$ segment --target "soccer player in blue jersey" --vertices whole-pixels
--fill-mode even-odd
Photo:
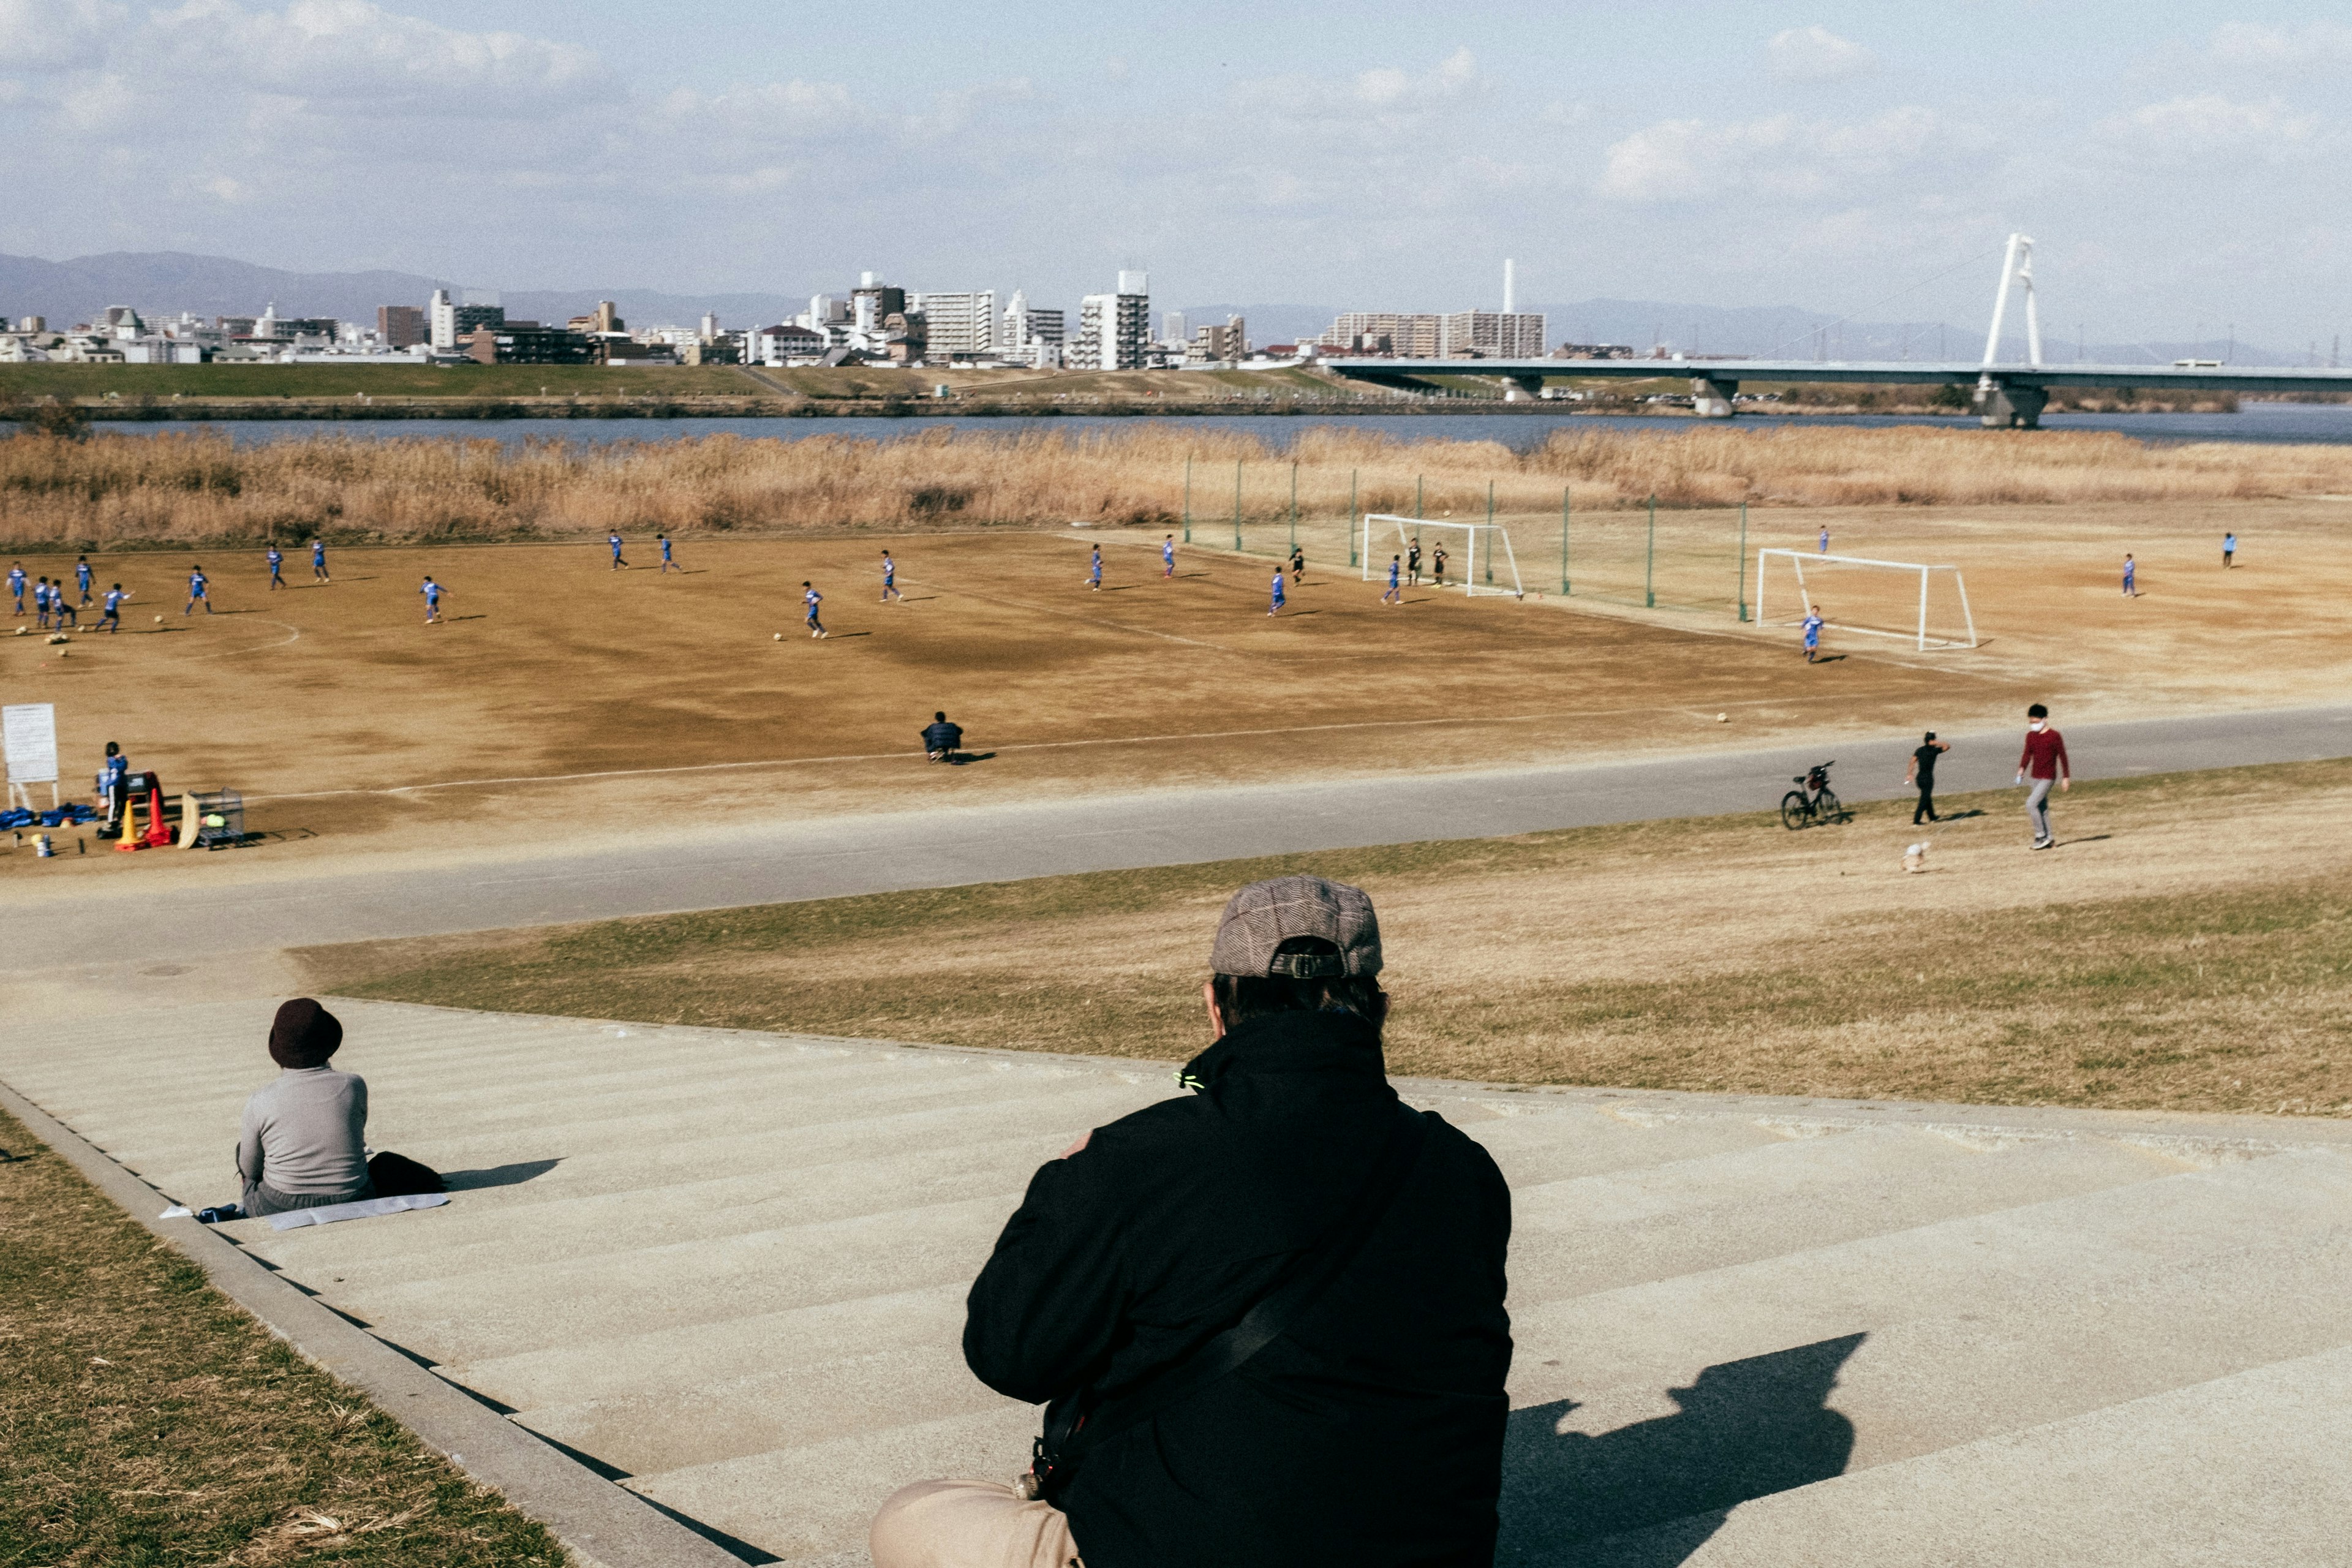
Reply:
[[[674,561],[672,542],[664,532],[656,535],[661,556],[660,572],[663,575],[674,569],[682,573],[682,567],[677,566]]]
[[[1816,662],[1822,632],[1824,623],[1818,605],[1813,605],[1802,625],[1804,651],[1807,662]]]
[[[282,553],[273,542],[268,545],[265,556],[269,574],[268,590],[273,591],[288,587],[282,577]]]
[[[1176,562],[1176,552],[1174,536],[1171,534],[1164,536],[1162,550],[1163,564],[1163,579],[1172,579]]]
[[[1099,546],[1095,545],[1092,552],[1089,583],[1090,591],[1099,591],[1101,587],[1103,570],[1102,554]]]
[[[623,555],[624,541],[616,531],[608,534],[608,543],[611,553],[611,570],[627,569],[628,565]]]
[[[2233,566],[2233,559],[2237,547],[2236,536],[2233,531],[2226,532],[2222,544],[2222,563],[2226,571]]]
[[[905,595],[895,586],[895,576],[896,563],[889,551],[886,549],[882,552],[882,576],[880,602],[887,603],[894,597],[903,602]]]
[[[823,596],[808,581],[804,580],[803,584],[806,623],[814,638],[824,638],[829,635],[820,622],[820,607]]]
[[[121,605],[127,596],[120,583],[115,583],[105,596],[103,603],[103,615],[97,629],[118,634],[121,626]]]
[[[50,593],[47,578],[44,575],[37,579],[34,590],[34,602],[37,629],[47,629],[49,623],[49,604]]]
[[[2123,567],[2122,586],[2123,596],[2129,597],[2137,596],[2136,586],[2136,563],[2132,554],[2127,552]]]
[[[440,624],[439,603],[446,590],[428,574],[424,579],[419,592],[426,600],[425,625]]]
[[[51,605],[54,630],[79,629],[79,610],[70,601],[63,581],[61,578],[51,585]]]
[[[1823,555],[1829,554],[1830,543],[1830,531],[1824,525],[1820,531],[1818,542],[1818,552]]]
[[[322,539],[315,538],[310,543],[314,582],[328,583],[331,581],[327,566],[326,551]]]
[[[1271,590],[1271,605],[1267,613],[1269,616],[1276,616],[1286,604],[1285,590],[1285,576],[1283,567],[1278,563],[1272,576]]]
[[[209,616],[215,613],[208,597],[208,580],[203,573],[200,564],[193,566],[189,579],[189,600],[183,612],[184,616],[190,614],[198,603],[203,603]]]
[[[78,558],[76,568],[77,580],[79,592],[79,604],[85,607],[92,602],[92,570],[85,554]]]
[[[1402,604],[1402,592],[1400,584],[1402,560],[1399,555],[1392,555],[1387,576],[1387,586],[1381,601],[1394,606]]]
[[[7,578],[8,589],[15,601],[14,613],[21,617],[25,613],[25,598],[26,584],[26,575],[20,563],[13,563]]]

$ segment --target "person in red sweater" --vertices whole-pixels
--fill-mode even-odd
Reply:
[[[2070,767],[2062,734],[2047,723],[2048,709],[2039,702],[2028,709],[2029,726],[2021,757],[2016,783],[2032,782],[2025,807],[2035,834],[2032,848],[2039,850],[2054,847],[2046,802],[2053,784],[2063,792],[2070,787]]]

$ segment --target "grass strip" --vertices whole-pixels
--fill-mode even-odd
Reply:
[[[555,1568],[568,1558],[551,1536],[435,1455],[365,1398],[306,1362],[208,1285],[201,1269],[140,1226],[14,1119],[0,1111],[0,1564],[68,1568],[161,1568],[164,1565],[380,1564],[386,1568]]]
[[[2100,840],[2177,835],[2164,890],[1940,907],[1939,884],[1844,868],[1854,845],[1895,843],[1910,830],[1897,804],[1863,806],[1850,827],[1787,835],[1759,814],[1061,877],[511,931],[308,950],[303,956],[321,990],[474,1008],[1182,1059],[1202,1044],[1198,989],[1216,911],[1235,886],[1260,877],[1305,870],[1365,885],[1381,903],[1390,952],[1390,1066],[1397,1072],[1496,1081],[2212,1111],[2352,1113],[2352,867],[2315,855],[2295,874],[2242,870],[2179,827],[2225,797],[2239,818],[2352,796],[2352,763],[2329,762],[2086,784],[2065,799],[2061,820],[2103,827]],[[1978,853],[2027,863],[2011,795],[1946,800],[1947,811],[1983,808]],[[2011,861],[1986,862],[1969,886],[1999,886]],[[1937,830],[1968,843],[1968,823]]]

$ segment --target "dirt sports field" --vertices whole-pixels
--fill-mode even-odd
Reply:
[[[93,771],[110,738],[174,787],[241,787],[273,860],[370,849],[490,847],[759,814],[808,814],[1284,776],[1532,764],[1898,729],[2006,723],[2038,698],[2067,722],[2339,700],[2352,673],[2352,502],[1757,511],[1748,543],[1809,548],[1825,518],[1837,552],[1960,565],[1984,647],[1921,656],[1895,643],[1831,635],[1823,664],[1805,666],[1791,632],[1702,616],[1411,591],[1399,609],[1331,559],[1338,537],[1312,539],[1309,572],[1280,618],[1265,616],[1270,560],[1194,547],[1163,582],[1155,532],[1117,530],[683,543],[683,574],[660,574],[650,538],[628,541],[629,572],[609,570],[604,542],[334,551],[332,586],[312,586],[307,551],[287,547],[288,592],[268,593],[258,552],[201,555],[219,615],[183,616],[189,557],[163,552],[94,558],[100,589],[119,579],[135,594],[121,637],[78,635],[61,657],[37,635],[0,638],[5,700],[56,702],[68,788]],[[7,855],[0,875],[136,875],[149,858]],[[963,725],[979,761],[953,770],[923,764],[915,732],[940,708]],[[804,635],[798,599],[804,577],[824,591],[827,641]],[[427,572],[448,586],[445,626],[425,627],[417,588]],[[883,547],[898,554],[905,603],[877,604]],[[2117,574],[2126,550],[2139,557],[2141,597],[2123,598]],[[24,556],[29,574],[70,575],[71,557]],[[2224,528],[2241,535],[2240,567],[2224,574],[2217,550]],[[1105,591],[1085,586],[1087,549],[1105,548]],[[1530,590],[1549,584],[1523,556]]]

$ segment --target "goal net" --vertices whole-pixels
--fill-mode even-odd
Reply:
[[[1783,549],[1767,549],[1758,552],[1755,598],[1758,625],[1800,626],[1811,606],[1819,605],[1825,627],[1835,631],[1911,642],[1917,650],[1977,647],[1978,639],[1961,574],[1956,566],[1885,561]]]
[[[1462,590],[1467,595],[1525,597],[1507,530],[1502,524],[1416,519],[1392,514],[1365,514],[1361,522],[1364,580],[1384,580],[1391,555],[1410,561],[1416,541],[1421,551],[1421,582]],[[1437,552],[1445,552],[1441,580]]]

